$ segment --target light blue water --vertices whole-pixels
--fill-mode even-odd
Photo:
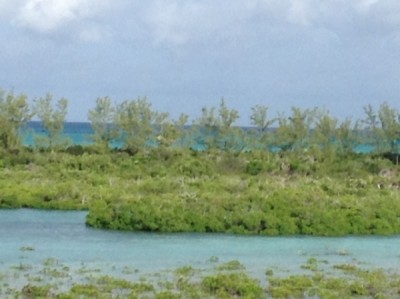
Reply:
[[[86,122],[66,122],[64,125],[63,137],[67,139],[73,145],[80,145],[84,146],[93,144],[93,130],[90,123]],[[24,129],[22,143],[27,146],[34,146],[36,137],[45,135],[45,130],[40,122],[29,122],[27,128]],[[206,135],[198,134],[185,137],[184,139],[177,142],[177,146],[188,147],[201,151],[206,149],[205,139]],[[374,150],[374,146],[370,144],[359,144],[354,148],[354,152],[359,153],[369,153]],[[113,148],[120,148],[124,145],[122,140],[113,140],[110,145]],[[275,152],[279,151],[279,147],[272,145],[268,147],[270,151]],[[235,142],[242,151],[242,141],[241,141],[235,137]],[[246,131],[250,130],[249,126],[241,128]],[[154,141],[150,141],[148,146],[154,146]],[[256,148],[263,148],[263,145],[255,145]]]
[[[64,125],[63,137],[68,139],[72,144],[77,145],[88,145],[93,143],[93,137],[92,139],[93,131],[90,123],[82,122],[66,122]],[[42,136],[46,134],[45,130],[40,122],[29,122],[27,127],[23,131],[23,144],[27,146],[31,146],[35,145],[35,138],[38,136]]]
[[[265,269],[273,269],[277,273],[295,273],[301,271],[300,267],[311,257],[326,261],[328,266],[345,263],[353,263],[365,268],[382,268],[395,271],[400,268],[400,237],[348,237],[336,238],[314,237],[270,237],[211,234],[165,234],[107,231],[88,228],[84,224],[86,212],[43,211],[22,209],[20,210],[0,210],[0,273],[5,273],[13,266],[23,263],[35,267],[43,264],[44,259],[53,258],[72,268],[84,266],[91,269],[101,269],[102,273],[115,274],[127,267],[135,269],[141,274],[170,270],[186,265],[191,265],[196,268],[210,268],[210,257],[218,257],[220,262],[238,260],[247,267],[248,273],[265,281]],[[25,252],[20,249],[27,246],[34,247],[33,251]]]

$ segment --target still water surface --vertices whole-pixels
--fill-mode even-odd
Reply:
[[[361,267],[370,268],[378,267],[396,271],[400,268],[400,236],[386,237],[346,237],[336,238],[314,237],[275,237],[243,236],[216,234],[165,234],[109,231],[92,229],[84,225],[86,212],[44,211],[22,209],[18,210],[0,210],[0,272],[5,272],[13,265],[23,262],[38,265],[48,258],[54,258],[71,267],[82,266],[99,269],[108,274],[127,267],[132,267],[140,273],[152,273],[189,265],[199,268],[206,267],[216,256],[220,262],[238,260],[245,265],[249,273],[260,278],[264,277],[265,269],[274,269],[286,274],[301,271],[301,266],[311,257],[326,261],[331,265],[343,263],[355,263]],[[20,249],[21,247],[31,247],[35,250],[27,252]]]

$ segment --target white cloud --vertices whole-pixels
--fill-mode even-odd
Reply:
[[[157,42],[164,42],[179,45],[184,44],[190,40],[200,38],[207,34],[215,29],[215,23],[213,15],[214,14],[213,9],[215,9],[218,4],[207,5],[207,1],[203,2],[199,2],[189,1],[185,2],[179,1],[156,1],[148,6],[145,18],[145,23],[147,23],[151,31],[153,36]]]
[[[234,39],[245,31],[246,23],[254,14],[258,14],[261,9],[266,5],[265,0],[249,0],[245,1],[233,0],[223,0],[219,1],[207,0],[203,1],[185,0],[171,0],[167,1],[163,0],[154,0],[145,5],[143,22],[147,25],[147,30],[157,43],[175,46],[183,46],[192,42],[204,42],[205,39],[211,39],[215,41],[233,38]]]
[[[26,1],[22,0],[16,0],[12,1],[8,0],[0,0],[0,17],[6,19],[10,19],[10,16],[12,16],[16,14],[16,12],[21,5]]]
[[[376,4],[380,2],[380,0],[358,0],[353,2],[353,5],[357,12],[358,11],[360,13],[366,13]]]
[[[290,4],[289,8],[287,12],[287,19],[291,22],[295,24],[306,26],[311,24],[312,20],[313,8],[313,4],[309,1],[297,0],[293,0]]]
[[[106,6],[108,1],[106,0],[98,0],[94,1],[86,0],[26,0],[21,6],[18,11],[16,22],[18,25],[41,33],[51,33],[73,22],[78,22],[94,16]]]
[[[102,40],[104,33],[104,24],[114,35],[134,37],[147,36],[159,44],[166,46],[181,47],[191,43],[203,43],[211,41],[233,41],[249,35],[255,36],[249,27],[261,31],[276,27],[282,28],[305,27],[309,30],[321,30],[337,36],[352,34],[368,34],[372,30],[384,34],[389,31],[396,31],[400,25],[400,1],[396,0],[273,0],[201,0],[116,0],[0,0],[0,17],[12,20],[19,26],[43,34],[54,34],[60,31],[64,34],[76,36],[81,40],[92,42]],[[117,27],[124,23],[126,27]]]
[[[78,9],[82,8],[82,2],[77,0],[63,1],[39,0],[29,0],[21,9],[18,18],[18,23],[23,26],[42,32],[50,32],[56,29],[60,26],[79,17],[79,13],[83,13]]]

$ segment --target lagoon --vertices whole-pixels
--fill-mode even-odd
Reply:
[[[31,273],[37,271],[50,259],[65,267],[72,269],[107,275],[121,276],[126,279],[133,279],[178,268],[187,265],[202,269],[211,269],[218,263],[237,260],[246,266],[247,273],[265,282],[265,271],[272,268],[275,274],[289,275],[303,271],[301,267],[312,257],[324,262],[328,270],[335,264],[353,264],[361,268],[369,269],[382,268],[387,271],[396,272],[400,267],[400,236],[381,237],[373,236],[356,236],[328,238],[324,237],[277,237],[245,236],[222,234],[164,234],[137,232],[127,232],[99,230],[85,226],[86,212],[66,211],[49,211],[25,209],[17,210],[0,210],[0,238],[1,242],[0,259],[0,274],[8,274],[25,264]],[[9,275],[8,285],[25,285],[24,276],[14,280],[15,275]]]

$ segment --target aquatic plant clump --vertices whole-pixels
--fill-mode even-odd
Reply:
[[[44,263],[37,273],[33,271],[28,272],[13,268],[0,277],[0,296],[8,298],[124,298],[258,298],[397,298],[400,293],[400,275],[395,272],[387,272],[381,269],[366,269],[353,265],[332,265],[327,261],[320,261],[312,256],[305,264],[316,266],[308,272],[287,274],[276,269],[279,274],[269,273],[261,280],[252,277],[245,267],[225,267],[229,265],[240,265],[240,261],[231,261],[224,264],[216,265],[217,270],[207,269],[198,269],[191,266],[185,266],[178,269],[144,275],[135,278],[123,273],[112,275],[104,274],[101,270],[84,268],[80,269],[73,269],[61,263],[49,264]],[[11,280],[24,280],[21,286],[11,284]],[[63,271],[63,276],[54,274]]]

